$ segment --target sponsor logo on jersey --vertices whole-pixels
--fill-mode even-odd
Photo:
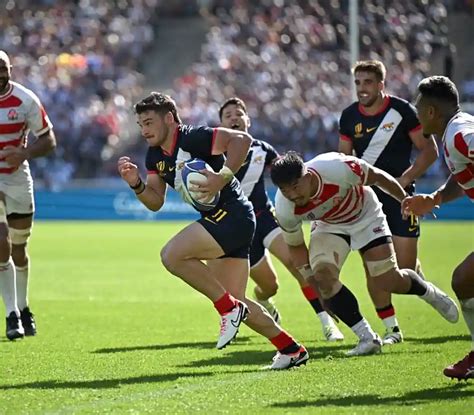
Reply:
[[[393,130],[395,126],[395,123],[393,122],[389,122],[391,123],[387,123],[383,125],[382,125],[381,129],[386,132],[389,132]]]
[[[374,127],[370,128],[366,128],[366,132],[369,133],[376,129],[378,127]]]
[[[379,233],[383,231],[383,230],[380,226],[373,229],[374,234],[375,233]]]
[[[359,138],[363,137],[363,128],[362,123],[359,123],[355,125],[355,131],[354,138]]]
[[[11,121],[17,120],[18,118],[18,112],[14,109],[10,109],[8,112],[8,119]]]
[[[256,156],[252,162],[255,164],[261,164],[265,161],[264,160],[263,156],[257,156],[257,158]]]

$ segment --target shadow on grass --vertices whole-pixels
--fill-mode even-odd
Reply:
[[[213,376],[214,374],[209,372],[193,373],[183,373],[175,373],[151,375],[126,378],[93,380],[83,381],[69,381],[49,380],[20,384],[4,385],[0,385],[0,390],[33,389],[100,389],[117,388],[123,385],[150,383],[156,383],[176,381],[181,378],[188,378],[208,376]]]
[[[440,344],[453,341],[467,341],[471,340],[470,336],[466,335],[447,335],[449,336],[426,337],[426,338],[422,337],[418,338],[414,337],[407,337],[404,339],[408,342],[412,343],[431,344]]]
[[[216,345],[216,341],[212,342],[186,342],[165,344],[161,344],[141,346],[115,347],[117,348],[104,348],[95,350],[91,353],[96,353],[100,354],[104,353],[115,353],[128,352],[148,350],[165,350],[183,348],[206,349],[215,349]],[[233,345],[241,344],[247,342],[251,337],[242,337],[237,339],[233,343]]]
[[[465,390],[470,384],[462,383],[439,388],[425,389],[414,391],[398,396],[389,397],[371,394],[348,396],[323,396],[319,399],[294,401],[275,403],[270,407],[279,408],[296,408],[334,406],[346,407],[361,406],[386,405],[400,405],[409,406],[437,400],[463,400],[469,397],[474,397],[474,390]]]

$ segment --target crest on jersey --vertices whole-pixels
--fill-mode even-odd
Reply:
[[[14,109],[10,109],[7,115],[9,120],[12,121],[17,120],[18,118],[18,112]]]
[[[355,130],[354,138],[361,138],[363,135],[363,128],[362,123],[357,123],[355,126],[354,130]]]
[[[265,161],[264,160],[263,156],[258,156],[254,158],[252,162],[256,164],[261,164]]]
[[[395,123],[393,122],[389,122],[391,123],[387,123],[382,126],[381,129],[386,132],[389,132],[393,130],[395,126]]]

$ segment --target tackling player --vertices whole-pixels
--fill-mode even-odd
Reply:
[[[348,355],[360,355],[380,352],[382,344],[380,338],[372,330],[368,323],[361,315],[356,298],[339,280],[340,271],[351,249],[358,250],[361,254],[366,271],[378,289],[392,293],[417,295],[431,305],[449,322],[458,321],[458,310],[454,301],[431,283],[424,280],[412,269],[399,269],[388,225],[380,203],[370,185],[376,185],[400,201],[405,197],[406,193],[397,181],[387,173],[358,158],[337,153],[322,154],[305,163],[297,153],[290,152],[273,162],[271,169],[272,180],[279,188],[276,198],[276,215],[290,249],[292,259],[295,267],[316,280],[321,296],[335,315],[347,325],[359,338],[359,343]],[[302,226],[304,220],[314,221],[308,250],[304,241]]]
[[[289,250],[284,240],[279,226],[274,215],[274,208],[265,190],[264,172],[279,155],[272,146],[262,140],[253,140],[245,161],[235,176],[239,180],[244,193],[252,204],[256,215],[256,230],[250,250],[250,276],[256,283],[254,294],[256,300],[265,307],[278,323],[280,322],[280,315],[272,300],[278,289],[278,277],[267,250],[280,260],[287,269],[297,280],[305,297],[315,311],[321,322],[324,336],[329,341],[343,340],[343,335],[327,312],[323,308],[319,300],[319,294],[299,273],[292,265]],[[219,112],[222,127],[248,132],[250,121],[245,103],[239,98],[235,97],[227,100],[221,107]]]
[[[340,120],[340,134],[339,151],[348,155],[352,154],[385,171],[397,179],[400,184],[409,194],[413,194],[415,187],[415,180],[421,176],[438,157],[438,149],[433,137],[425,138],[413,106],[405,100],[384,93],[386,69],[381,61],[358,61],[353,70],[358,100],[343,111]],[[390,228],[399,267],[412,269],[422,275],[421,266],[417,256],[417,244],[420,233],[419,223],[416,216],[402,217],[399,202],[378,188],[373,188],[381,204]],[[373,279],[367,275],[367,283],[369,292],[379,317],[384,323],[386,330],[383,340],[383,344],[394,344],[402,341],[403,339],[389,293],[379,290],[373,283]],[[419,151],[413,163],[409,160],[414,146]]]
[[[26,247],[32,228],[34,211],[33,182],[28,163],[29,159],[47,155],[55,148],[56,142],[51,123],[38,97],[31,91],[18,83],[11,81],[12,66],[9,57],[4,51],[0,51],[0,289],[6,309],[6,336],[11,340],[36,334],[36,324],[28,303],[28,293],[30,262]],[[30,131],[38,138],[33,143],[27,140]]]
[[[127,157],[121,157],[118,162],[118,169],[121,176],[131,187],[141,202],[150,210],[157,211],[163,206],[168,185],[179,191],[182,185],[180,170],[186,160],[200,158],[209,164],[217,173],[204,171],[208,180],[207,184],[194,184],[194,190],[210,197],[220,191],[219,203],[213,210],[201,214],[201,218],[183,229],[166,244],[161,251],[161,260],[166,269],[211,300],[221,317],[221,326],[217,348],[222,349],[234,339],[242,321],[257,332],[268,338],[278,350],[270,369],[284,369],[305,364],[309,357],[305,348],[297,342],[275,322],[262,306],[246,297],[245,293],[249,270],[249,251],[255,228],[255,217],[252,206],[242,193],[239,183],[234,177],[234,173],[239,169],[246,157],[252,140],[248,133],[221,128],[197,127],[182,124],[175,103],[169,96],[153,91],[149,96],[137,103],[135,109],[141,132],[149,145],[145,163],[148,171],[146,182],[140,178],[137,166]],[[216,260],[212,271],[202,260]]]
[[[432,76],[421,81],[418,87],[419,93],[416,104],[419,118],[425,134],[435,134],[442,139],[445,160],[451,172],[449,179],[444,185],[431,194],[420,194],[404,199],[402,203],[402,208],[405,214],[425,215],[440,205],[466,195],[474,203],[474,117],[460,110],[458,92],[456,86],[449,78],[442,76]],[[474,252],[471,252],[455,269],[452,276],[452,287],[460,303],[464,317],[472,338],[472,349],[462,360],[444,369],[444,374],[449,377],[460,379],[474,378]]]

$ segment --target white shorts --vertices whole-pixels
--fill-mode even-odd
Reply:
[[[35,206],[34,203],[33,190],[33,186],[32,182],[26,182],[24,186],[14,185],[7,185],[0,181],[0,190],[5,196],[7,215],[14,213],[23,214],[33,214]]]
[[[382,210],[382,206],[373,190],[369,187],[364,186],[364,203],[362,211],[359,217],[354,221],[349,223],[335,224],[331,224],[317,220],[313,222],[311,229],[311,234],[316,233],[322,233],[341,234],[349,236],[351,241],[350,245],[352,250],[358,250],[364,247],[372,241],[381,237],[388,237],[392,235],[389,228],[385,215]]]

